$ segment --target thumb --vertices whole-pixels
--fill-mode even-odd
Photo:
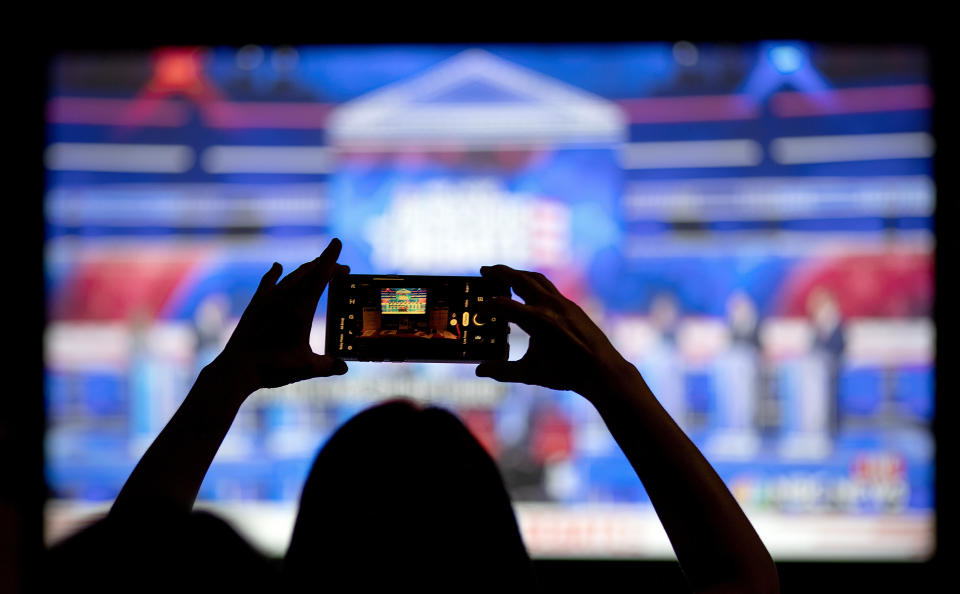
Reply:
[[[343,360],[327,355],[321,355],[313,354],[310,360],[310,372],[312,377],[327,377],[335,375],[344,375],[348,370],[347,364]]]
[[[274,262],[270,269],[262,277],[255,294],[261,294],[266,291],[275,286],[282,273],[283,268],[279,263]]]
[[[489,377],[497,381],[504,382],[513,382],[526,383],[527,367],[523,361],[488,361],[478,365],[475,372],[478,377]]]

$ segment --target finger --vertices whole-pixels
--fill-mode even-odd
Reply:
[[[349,273],[349,267],[338,265],[336,261],[340,254],[342,248],[342,244],[339,239],[334,238],[323,253],[317,260],[316,266],[307,273],[307,283],[311,291],[311,297],[318,299],[325,289],[330,279],[334,273],[338,273],[341,268],[346,268],[346,273]]]
[[[331,269],[336,263],[336,261],[339,256],[342,249],[342,243],[338,238],[334,237],[322,253],[318,259],[321,263],[323,265]]]
[[[528,372],[528,366],[523,360],[518,361],[494,361],[484,362],[478,365],[475,371],[476,376],[481,377],[489,377],[497,381],[504,382],[515,382],[526,383]]]
[[[282,273],[282,267],[279,263],[274,262],[270,269],[263,275],[254,296],[264,293],[275,286]]]
[[[484,303],[488,304],[482,308],[486,312],[498,315],[505,321],[515,323],[523,329],[527,333],[532,335],[542,328],[545,321],[532,306],[520,303],[508,298],[498,297],[494,297]]]
[[[321,355],[313,354],[309,361],[310,365],[310,377],[326,377],[345,374],[348,370],[347,364],[341,359],[326,355]]]
[[[319,267],[325,266],[329,267],[335,264],[337,258],[343,246],[338,238],[333,238],[320,256],[309,262],[303,264],[282,280],[285,286],[293,286],[303,281],[303,279],[316,272]]]
[[[549,296],[549,292],[536,278],[532,272],[517,270],[505,265],[488,266],[480,267],[481,276],[495,278],[510,285],[516,294],[529,303],[534,303]]]
[[[544,292],[552,294],[558,294],[559,292],[551,281],[543,274],[539,272],[529,272],[533,281],[538,283],[543,288]]]

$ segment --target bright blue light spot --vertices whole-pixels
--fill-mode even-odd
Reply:
[[[790,74],[795,72],[800,69],[803,65],[805,57],[801,51],[797,47],[786,45],[773,47],[769,52],[768,56],[775,69],[782,74]]]

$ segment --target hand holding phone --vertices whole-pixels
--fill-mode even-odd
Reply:
[[[565,297],[543,274],[514,269],[504,265],[480,268],[484,279],[507,284],[525,303],[505,297],[493,298],[485,308],[500,319],[515,323],[530,336],[527,352],[517,361],[490,361],[477,366],[476,375],[506,382],[517,382],[560,390],[573,390],[590,399],[597,388],[619,374],[635,372],[635,368],[624,359],[601,330],[578,305]]]
[[[318,355],[311,350],[309,343],[311,323],[319,300],[329,280],[335,273],[349,271],[336,262],[342,246],[338,239],[333,239],[321,255],[313,261],[305,263],[281,280],[282,266],[276,262],[262,278],[259,286],[240,319],[223,351],[214,363],[215,367],[229,369],[229,376],[242,382],[248,390],[281,386],[308,378],[344,374],[347,370],[346,363],[328,355]]]

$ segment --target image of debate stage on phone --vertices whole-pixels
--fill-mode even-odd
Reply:
[[[433,297],[428,311],[428,291],[424,288],[390,288],[381,288],[379,304],[375,303],[363,308],[361,339],[383,337],[434,338],[456,339],[457,335],[448,330],[449,304],[446,299]]]

